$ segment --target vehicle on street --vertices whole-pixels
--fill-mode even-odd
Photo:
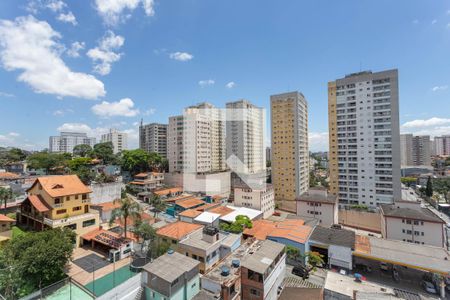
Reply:
[[[308,270],[304,267],[300,266],[297,266],[292,269],[292,274],[296,275],[305,279],[309,278],[309,274]]]
[[[427,292],[433,294],[437,294],[437,291],[435,287],[432,282],[426,281],[422,281],[421,286],[422,284],[423,289]]]
[[[380,269],[384,271],[389,271],[389,269],[390,269],[388,264],[384,262],[380,262]]]

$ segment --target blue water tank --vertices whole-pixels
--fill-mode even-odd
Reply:
[[[240,265],[240,261],[236,259],[237,260],[232,260],[232,265],[234,268],[238,268]]]
[[[169,255],[174,253],[174,250],[173,249],[169,249],[167,252]]]
[[[230,269],[226,266],[222,266],[221,269],[221,275],[224,276],[228,276],[230,273]]]

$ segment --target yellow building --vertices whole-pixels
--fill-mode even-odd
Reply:
[[[88,187],[84,185],[76,175],[41,177],[36,179],[32,186],[27,190],[28,196],[21,205],[18,218],[18,222],[35,230],[43,230],[46,228],[52,228],[67,227],[75,231],[77,235],[77,245],[79,245],[79,236],[93,230],[99,226],[99,215],[97,211],[90,209],[90,193],[92,192]]]
[[[272,160],[271,164],[272,172],[272,179],[276,201],[295,201],[302,193],[307,191],[309,186],[309,162],[308,139],[308,124],[307,103],[303,95],[297,91],[271,96],[271,118]]]

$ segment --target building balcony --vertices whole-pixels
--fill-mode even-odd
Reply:
[[[59,219],[54,219],[54,220],[47,218],[43,218],[43,223],[53,228],[55,227],[62,226],[69,224],[75,223],[81,220],[85,220],[95,218],[97,218],[99,214],[97,213],[88,213],[84,214],[71,217]]]

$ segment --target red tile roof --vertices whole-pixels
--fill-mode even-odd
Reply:
[[[179,216],[187,217],[192,218],[194,218],[200,215],[202,212],[195,209],[190,209],[186,210],[180,213]]]
[[[50,210],[51,208],[51,207],[48,203],[47,204],[43,198],[36,195],[29,195],[27,198],[33,206],[36,209],[40,212],[46,212]]]
[[[206,203],[202,200],[198,198],[189,198],[191,199],[181,200],[177,201],[176,204],[186,209],[192,208]]]
[[[208,210],[208,212],[220,214],[222,216],[226,215],[234,211],[234,210],[225,206],[219,206]]]
[[[108,211],[113,210],[120,207],[121,205],[119,201],[112,201],[110,202],[106,202],[98,204],[92,204],[92,206],[96,206],[101,207],[103,211]]]
[[[15,222],[15,220],[5,215],[1,214],[0,215],[0,221],[7,222]]]
[[[14,173],[10,172],[0,172],[0,179],[18,179],[20,176]]]
[[[203,227],[202,225],[190,223],[179,221],[177,221],[177,222],[169,224],[161,228],[157,231],[157,235],[171,238],[172,239],[179,240],[191,233]]]
[[[159,195],[159,196],[171,194],[179,192],[181,192],[184,190],[180,187],[177,187],[173,188],[169,188],[156,191],[154,191],[154,194]]]
[[[268,236],[273,237],[277,237],[295,241],[301,243],[305,243],[309,236],[313,228],[305,225],[303,220],[287,220],[279,222],[275,222],[266,220],[257,220],[253,222],[253,227],[249,229],[245,229],[244,232],[245,235],[254,237],[259,240],[265,240]]]
[[[42,188],[52,197],[58,197],[79,194],[86,194],[92,192],[88,187],[81,182],[77,175],[62,175],[60,176],[38,177],[29,190],[34,187],[37,183],[41,184]]]
[[[127,234],[127,238],[126,239],[117,233],[99,228],[89,232],[81,236],[83,239],[89,241],[94,240],[94,241],[108,246],[114,248],[118,249],[121,246],[128,243],[132,240],[137,240],[133,237],[129,236],[128,232]]]

